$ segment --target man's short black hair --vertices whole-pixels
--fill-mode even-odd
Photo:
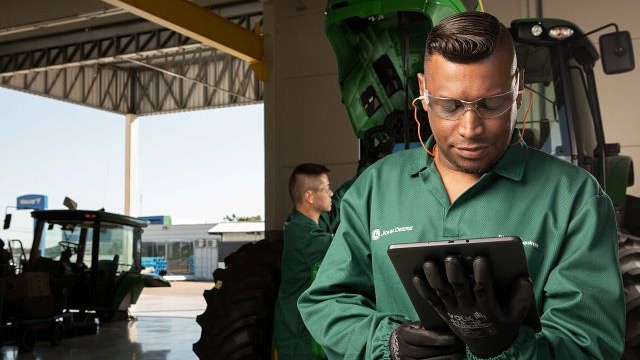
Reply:
[[[515,51],[512,38],[507,28],[493,15],[483,12],[465,12],[455,14],[444,19],[432,29],[427,39],[425,51],[425,63],[433,54],[438,54],[448,61],[461,64],[473,63],[489,57],[495,50],[504,46],[515,56]]]
[[[289,179],[289,193],[293,203],[296,204],[300,203],[306,190],[309,190],[311,182],[320,182],[319,177],[324,174],[328,174],[331,170],[324,165],[312,163],[302,163],[295,167]]]

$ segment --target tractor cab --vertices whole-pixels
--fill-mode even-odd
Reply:
[[[69,210],[45,210],[31,212],[35,222],[34,238],[29,259],[23,266],[23,272],[44,272],[50,275],[52,292],[59,308],[74,311],[94,311],[101,319],[109,319],[119,312],[125,312],[130,304],[135,304],[144,286],[170,286],[168,281],[154,275],[141,273],[140,254],[142,229],[148,225],[146,221],[135,218],[103,211]]]
[[[616,24],[610,24],[584,34],[577,25],[565,20],[540,18],[513,20],[510,30],[515,43],[519,67],[524,69],[527,94],[518,115],[518,128],[523,130],[524,140],[528,145],[584,168],[596,177],[618,209],[620,214],[624,214],[628,198],[626,189],[634,183],[633,163],[631,157],[620,154],[620,144],[606,142],[599,104],[594,69],[597,62],[601,57],[604,74],[616,74],[630,71],[634,69],[633,52],[629,32],[618,30]],[[615,27],[616,31],[601,35],[599,52],[588,39],[587,35],[608,27]]]

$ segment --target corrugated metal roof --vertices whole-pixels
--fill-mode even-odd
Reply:
[[[208,231],[209,234],[216,233],[226,233],[249,232],[265,232],[265,222],[222,222],[224,223],[219,223],[210,228]]]
[[[262,103],[264,96],[264,84],[256,78],[248,63],[224,52],[203,44],[187,36],[135,16],[98,0],[43,1],[39,0],[3,0],[0,16],[0,86],[122,114],[147,115]],[[250,30],[262,22],[263,4],[257,0],[194,0],[203,8],[229,20],[233,24]]]

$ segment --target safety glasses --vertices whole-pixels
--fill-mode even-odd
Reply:
[[[317,189],[316,192],[323,192],[330,196],[334,193],[333,192],[332,189],[328,186],[329,187],[321,188]]]
[[[472,110],[476,112],[480,118],[494,118],[503,114],[511,108],[514,104],[518,94],[517,86],[506,92],[493,96],[480,98],[473,101],[468,101],[456,99],[433,96],[428,93],[428,90],[425,90],[425,96],[428,109],[443,119],[453,121],[459,120],[467,110]]]

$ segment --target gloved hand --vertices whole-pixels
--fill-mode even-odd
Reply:
[[[415,359],[432,360],[457,360],[466,358],[464,343],[454,334],[449,330],[427,330],[422,327],[420,323],[415,322],[401,325],[392,332],[389,342],[391,358],[393,360],[411,360]]]
[[[529,278],[523,277],[516,279],[512,286],[509,299],[506,304],[501,304],[495,296],[489,260],[485,257],[479,256],[473,259],[473,279],[469,279],[464,267],[463,260],[456,256],[447,256],[444,261],[445,275],[437,262],[426,261],[423,266],[424,276],[416,275],[413,280],[415,286],[420,295],[430,303],[453,331],[463,341],[476,356],[485,358],[497,356],[509,347],[517,337],[520,326],[523,322],[534,299],[532,284]]]

